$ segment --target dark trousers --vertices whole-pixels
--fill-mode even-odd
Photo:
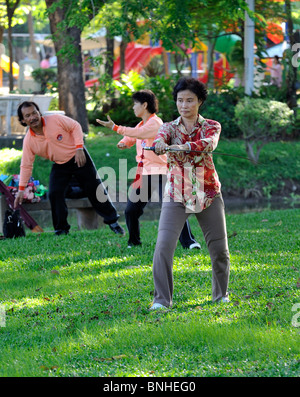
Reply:
[[[125,211],[125,216],[127,228],[128,228],[129,236],[128,245],[141,245],[140,234],[140,226],[139,219],[143,214],[145,208],[155,191],[158,193],[158,200],[161,206],[166,180],[166,175],[156,174],[158,175],[143,175],[142,180],[142,187],[137,189],[133,189],[130,194]],[[190,245],[196,242],[191,230],[188,220],[185,221],[179,240],[183,248],[189,248]]]
[[[63,164],[53,164],[50,176],[49,187],[49,198],[51,205],[53,226],[56,231],[67,231],[71,228],[67,221],[68,209],[65,200],[65,194],[72,177],[76,179],[80,186],[87,196],[96,212],[103,218],[105,224],[110,224],[116,222],[119,217],[115,207],[112,203],[106,190],[103,185],[101,180],[98,175],[94,164],[89,154],[85,148],[86,164],[82,167],[78,167],[74,158]]]

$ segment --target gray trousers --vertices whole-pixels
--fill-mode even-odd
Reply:
[[[160,217],[158,235],[153,260],[154,296],[154,303],[159,303],[167,307],[172,306],[173,288],[173,258],[179,236],[185,222],[190,213],[186,213],[185,207],[182,203],[171,201],[163,203]],[[227,289],[228,285],[230,264],[224,207],[224,203],[222,197],[217,197],[207,209],[195,214],[204,236],[210,255],[212,266],[212,300],[215,301],[223,297],[228,295]]]

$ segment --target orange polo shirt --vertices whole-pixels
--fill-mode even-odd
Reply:
[[[75,156],[76,150],[84,145],[82,128],[78,122],[64,115],[50,115],[42,117],[43,129],[44,135],[37,135],[29,128],[25,136],[23,143],[23,151],[21,163],[20,173],[19,190],[24,190],[27,185],[28,181],[32,174],[34,160],[36,155],[48,159],[53,162],[60,164],[68,162],[71,158]]]

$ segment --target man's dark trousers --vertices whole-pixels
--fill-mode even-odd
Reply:
[[[82,167],[78,167],[74,157],[66,163],[62,164],[53,164],[50,176],[49,187],[49,198],[51,205],[53,226],[56,232],[69,232],[70,226],[67,221],[68,209],[65,200],[65,194],[73,175],[78,182],[81,188],[87,196],[96,212],[102,217],[105,224],[111,224],[117,221],[119,216],[101,180],[98,175],[94,164],[89,154],[85,148],[84,150],[86,157],[86,164]]]

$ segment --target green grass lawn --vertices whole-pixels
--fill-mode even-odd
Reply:
[[[26,237],[15,240],[2,240],[0,244],[0,308],[6,312],[0,328],[0,377],[121,377],[125,376],[144,377],[215,377],[298,377],[300,373],[300,317],[299,227],[300,209],[227,214],[227,221],[231,259],[231,271],[229,288],[231,304],[215,304],[211,302],[211,266],[207,250],[194,216],[190,218],[193,231],[203,248],[199,251],[185,251],[178,244],[174,264],[174,307],[166,312],[148,312],[152,299],[153,284],[152,275],[152,259],[157,233],[157,221],[143,221],[141,229],[143,246],[132,250],[127,249],[127,239],[114,236],[107,226],[94,231],[71,231],[70,235],[57,237],[49,232],[37,235],[28,231]]]

